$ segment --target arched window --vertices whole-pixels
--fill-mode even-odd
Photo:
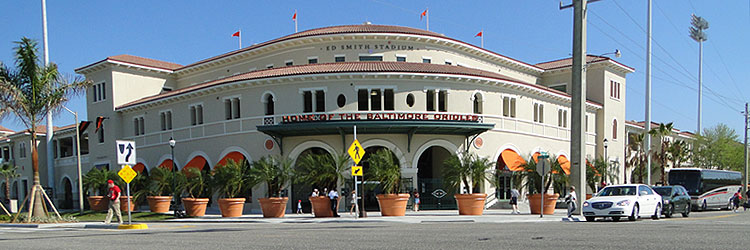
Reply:
[[[473,112],[476,114],[482,114],[482,106],[483,102],[482,97],[480,93],[475,93],[473,97]]]
[[[612,129],[612,134],[613,132],[612,137],[614,141],[615,139],[616,141],[618,132],[617,129],[617,120],[615,119],[613,120]]]
[[[264,100],[265,102],[265,115],[274,115],[274,105],[275,105],[274,101],[274,97],[270,94],[271,93],[267,94]]]

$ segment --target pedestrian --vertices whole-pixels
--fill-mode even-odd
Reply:
[[[421,203],[420,194],[417,189],[416,191],[415,189],[414,194],[414,198],[413,211],[417,212],[419,211],[419,207]]]
[[[319,195],[319,193],[318,189],[314,189],[311,195],[311,197],[318,197]]]
[[[576,209],[576,204],[577,198],[574,185],[570,187],[571,191],[566,195],[565,199],[565,203],[566,201],[568,207],[567,216],[569,218],[571,218],[572,214]]]
[[[331,190],[328,194],[331,204],[331,209],[334,217],[340,217],[340,216],[337,211],[337,208],[339,196],[335,189],[331,189]]]
[[[510,200],[510,204],[512,208],[512,214],[520,214],[520,212],[518,209],[518,198],[520,195],[519,191],[517,189],[513,188],[510,191],[511,196]]]
[[[350,215],[354,214],[356,206],[357,206],[357,196],[356,191],[353,190],[351,193],[351,202]]]
[[[119,225],[123,223],[120,208],[120,201],[121,191],[119,187],[115,185],[113,180],[109,180],[107,181],[109,189],[107,196],[109,199],[108,212],[104,223],[109,225],[114,213],[117,217]]]
[[[320,194],[319,195],[319,191],[316,187],[316,190],[315,188],[311,194],[311,197],[318,197]],[[315,206],[312,205],[312,200],[311,202],[311,213],[314,215],[315,212],[314,211]]]
[[[301,200],[298,200],[297,207],[297,214],[303,214],[302,209],[302,205]]]
[[[737,210],[739,207],[741,199],[742,199],[741,192],[739,189],[733,196],[732,199],[732,204],[733,204],[732,208],[733,212],[737,212]]]
[[[744,210],[742,211],[746,211],[750,205],[750,188],[748,188],[746,193],[744,194],[746,194],[745,199],[746,197],[746,200],[743,206]]]

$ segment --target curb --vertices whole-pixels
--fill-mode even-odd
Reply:
[[[30,228],[43,229],[56,228],[79,229],[148,229],[147,224],[134,224],[130,225],[124,224],[108,224],[95,223],[61,223],[59,224],[0,224],[0,227],[13,228]]]

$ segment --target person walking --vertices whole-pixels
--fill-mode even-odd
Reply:
[[[120,201],[121,191],[119,187],[115,185],[113,180],[109,180],[107,181],[109,189],[107,196],[109,199],[108,212],[104,222],[106,224],[110,224],[114,213],[116,215],[118,220],[118,224],[122,224],[123,222],[120,209]]]
[[[319,194],[319,190],[317,189],[313,189],[313,192],[311,193],[311,197],[317,197],[321,194]],[[311,202],[311,212],[314,216],[315,213],[314,210],[314,206],[312,204],[312,200]]]
[[[331,204],[331,208],[333,215],[333,217],[340,217],[340,216],[337,212],[337,208],[339,196],[335,189],[332,189],[328,194]]]
[[[733,196],[731,200],[732,202],[732,211],[736,213],[740,205],[740,202],[742,198],[740,189],[733,195]]]
[[[298,200],[297,207],[297,214],[303,214],[302,209],[302,205],[301,200]]]
[[[746,193],[745,192],[746,196],[745,195],[746,200],[745,203],[743,205],[744,210],[742,211],[746,211],[750,205],[750,189],[749,187]]]
[[[566,195],[565,200],[566,204],[567,202],[568,209],[567,213],[567,217],[570,218],[572,217],[572,213],[576,210],[576,205],[577,197],[574,186],[570,186],[571,191]]]
[[[416,189],[414,192],[414,198],[413,211],[418,212],[419,210],[419,206],[421,203],[420,195],[418,191]]]
[[[353,190],[351,193],[351,202],[350,215],[354,214],[355,210],[355,209],[357,206],[357,196],[356,191]]]
[[[511,196],[510,200],[510,204],[512,208],[512,213],[510,214],[520,214],[520,212],[518,209],[518,198],[520,195],[519,191],[517,189],[513,188],[510,191]]]

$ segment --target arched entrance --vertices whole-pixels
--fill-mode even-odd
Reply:
[[[376,195],[379,194],[383,194],[381,186],[379,182],[375,181],[370,170],[370,165],[368,160],[372,154],[374,154],[379,151],[384,150],[390,152],[393,158],[393,162],[400,166],[400,161],[396,155],[388,148],[381,146],[371,146],[366,148],[365,149],[365,154],[359,164],[363,167],[364,179],[364,193],[362,197],[365,201],[365,211],[379,211],[379,207]],[[400,192],[403,191],[411,190],[410,184],[410,180],[406,180],[402,179]],[[348,181],[347,190],[350,192],[353,188],[350,181]]]
[[[292,183],[291,188],[292,192],[290,202],[294,211],[296,212],[296,208],[297,202],[301,200],[302,205],[302,209],[304,213],[311,213],[311,203],[309,199],[313,189],[317,188],[319,191],[321,196],[327,196],[327,194],[324,194],[324,187],[318,186],[312,186],[315,184],[309,183]],[[295,170],[301,170],[300,164],[302,164],[302,159],[311,155],[322,155],[325,157],[332,157],[329,159],[333,159],[333,156],[326,150],[320,147],[312,147],[304,150],[295,160]],[[342,205],[345,203],[341,202],[340,204]],[[343,195],[339,193],[340,197]],[[336,188],[334,187],[327,187],[330,188]],[[345,180],[339,180],[343,182]]]
[[[457,209],[455,199],[453,195],[458,191],[451,188],[446,188],[442,179],[442,170],[443,162],[452,155],[450,151],[440,146],[431,146],[422,152],[418,159],[417,168],[417,189],[420,194],[420,201],[421,199],[420,209]]]
[[[496,188],[495,195],[498,200],[509,200],[511,196],[511,189],[518,186],[520,181],[514,179],[514,172],[522,170],[525,163],[525,161],[518,153],[511,149],[505,149],[499,154],[496,164],[497,171],[496,172],[496,177],[494,185]]]
[[[64,209],[72,209],[73,207],[73,201],[72,184],[69,178],[65,177],[63,180],[64,198],[61,208]]]

